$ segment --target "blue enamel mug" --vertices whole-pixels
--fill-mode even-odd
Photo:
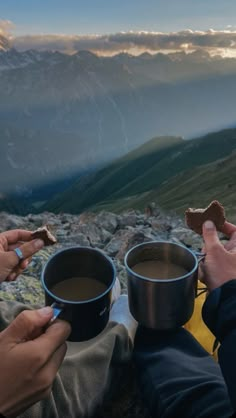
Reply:
[[[75,246],[60,250],[51,256],[42,270],[41,279],[42,284],[45,294],[45,305],[52,306],[54,310],[54,319],[58,317],[69,322],[71,326],[71,333],[67,340],[71,341],[83,341],[88,340],[96,336],[104,329],[108,322],[111,304],[112,291],[116,278],[116,271],[112,260],[101,251],[93,248],[80,246]],[[68,281],[73,277],[79,277],[95,279],[104,284],[104,291],[94,297],[78,300],[72,300],[59,296],[54,293],[54,288],[61,282]]]

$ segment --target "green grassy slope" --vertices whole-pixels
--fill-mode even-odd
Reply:
[[[132,207],[143,210],[147,204],[154,201],[164,209],[170,211],[174,212],[181,216],[184,216],[184,212],[187,207],[206,207],[212,200],[217,199],[224,205],[228,219],[236,223],[236,151],[230,155],[230,156],[205,165],[184,171],[178,174],[165,182],[161,187],[142,194],[130,196],[126,198],[102,202],[93,207],[95,211],[104,209],[118,212]]]
[[[88,209],[92,209],[99,206],[112,205],[116,211],[121,205],[121,201],[125,201],[131,208],[134,204],[134,200],[129,197],[136,195],[135,202],[142,200],[143,193],[147,193],[154,190],[158,197],[163,195],[163,202],[168,208],[168,195],[170,187],[169,183],[173,177],[173,182],[178,174],[181,178],[182,183],[190,171],[192,177],[195,171],[201,173],[206,164],[213,163],[220,158],[224,158],[230,155],[232,151],[236,150],[236,129],[228,129],[222,131],[210,134],[200,138],[186,141],[179,138],[156,138],[150,141],[146,144],[116,161],[94,175],[84,184],[77,182],[69,189],[48,204],[45,209],[57,212],[64,211],[75,213]],[[176,199],[178,197],[177,190],[181,197],[184,193],[186,199],[192,195],[193,191],[180,189],[176,182],[175,187],[170,196],[174,194]],[[189,185],[190,190],[196,186]],[[157,201],[161,200],[161,196]]]
[[[125,186],[130,183],[144,171],[148,171],[149,167],[158,163],[172,152],[173,149],[178,149],[184,141],[180,138],[174,137],[159,137],[153,139],[146,144],[129,153],[116,161],[86,178],[73,184],[66,192],[55,197],[52,201],[45,205],[43,209],[55,212],[65,211],[77,213],[86,208],[97,203],[97,202],[105,199]]]

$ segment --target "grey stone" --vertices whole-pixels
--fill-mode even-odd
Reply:
[[[118,217],[118,224],[120,229],[124,228],[128,226],[135,227],[137,219],[137,215],[136,215],[135,211],[130,211],[132,212],[124,213]]]
[[[94,221],[100,228],[104,229],[112,234],[114,233],[117,228],[118,224],[118,222],[117,215],[114,214],[109,212],[101,211],[96,217]]]
[[[197,234],[191,230],[183,227],[178,227],[174,229],[173,228],[171,235],[172,237],[176,239],[183,244],[187,246],[197,250],[203,246],[203,241],[202,237]]]
[[[118,230],[114,236],[112,238],[109,243],[105,246],[105,250],[109,256],[115,256],[121,248],[122,244],[129,234],[131,235],[133,233],[123,230]]]
[[[101,241],[101,232],[99,227],[93,223],[89,224],[80,224],[78,227],[77,231],[81,233],[89,240],[90,244],[94,247],[99,245]]]
[[[74,235],[69,235],[68,238],[71,243],[72,244],[84,246],[90,246],[90,242],[88,238],[85,235],[81,233],[78,233]]]

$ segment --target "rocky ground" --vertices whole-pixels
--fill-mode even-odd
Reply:
[[[75,245],[83,245],[101,249],[109,256],[113,258],[119,279],[120,279],[123,293],[127,292],[126,281],[126,274],[123,262],[125,253],[133,246],[142,242],[154,240],[168,240],[180,243],[197,250],[201,248],[202,242],[201,238],[186,227],[183,220],[175,216],[168,215],[164,215],[161,211],[157,210],[151,215],[132,210],[118,215],[107,212],[100,212],[99,214],[85,213],[80,215],[43,213],[35,215],[30,214],[24,217],[8,214],[4,212],[0,212],[0,232],[10,229],[20,228],[32,230],[47,223],[59,242],[51,247],[46,247],[34,256],[31,263],[23,275],[19,277],[17,281],[12,283],[2,283],[0,287],[0,297],[3,296],[8,299],[16,299],[27,304],[44,303],[43,293],[40,282],[40,273],[44,264],[50,255],[62,248]]]
[[[167,215],[163,213],[157,207],[144,213],[132,210],[118,215],[104,211],[98,214],[84,213],[80,215],[43,213],[35,215],[31,214],[24,217],[8,214],[4,212],[0,213],[0,232],[10,229],[20,228],[32,230],[47,223],[59,242],[54,247],[47,247],[34,256],[29,266],[16,282],[0,284],[0,298],[11,300],[17,300],[28,305],[39,304],[44,305],[44,296],[40,281],[40,273],[49,256],[61,248],[76,245],[85,245],[101,249],[109,256],[113,258],[122,287],[122,293],[127,293],[126,274],[123,262],[125,253],[133,246],[144,241],[159,240],[167,240],[183,244],[195,250],[201,250],[202,241],[200,237],[186,227],[183,220],[173,215]],[[129,391],[125,390],[121,396],[101,412],[101,418],[147,418],[148,415],[142,404],[135,383],[130,379],[129,384]]]

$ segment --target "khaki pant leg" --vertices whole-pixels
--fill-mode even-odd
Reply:
[[[110,322],[101,334],[88,342],[74,343],[76,342],[68,342],[68,351],[58,373],[54,382],[50,397],[37,403],[22,414],[20,418],[66,418],[89,417],[96,416],[96,409],[101,406],[105,396],[108,397],[121,383],[122,373],[130,361],[133,345],[127,331],[124,325]]]

